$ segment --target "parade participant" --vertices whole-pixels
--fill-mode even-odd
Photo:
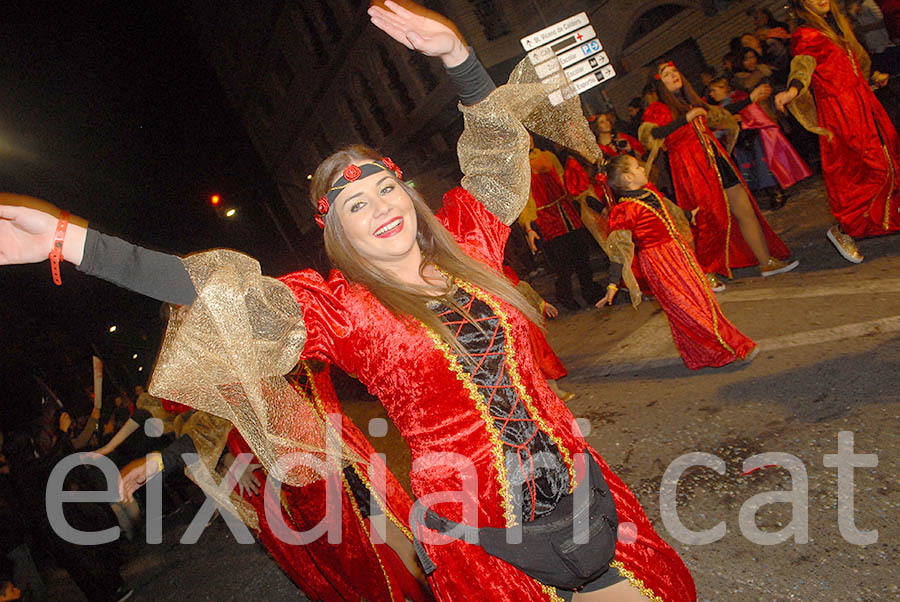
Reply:
[[[552,108],[546,96],[563,82],[541,85],[529,61],[521,63],[506,86],[493,90],[485,71],[444,21],[413,13],[388,0],[387,9],[369,8],[373,23],[409,47],[440,58],[461,87],[465,127],[459,146],[462,186],[446,193],[440,214],[433,216],[417,192],[403,183],[397,165],[368,148],[358,146],[333,154],[318,167],[310,185],[329,257],[338,269],[327,280],[311,270],[290,274],[277,281],[260,276],[258,263],[237,252],[218,250],[181,259],[145,250],[75,225],[61,244],[64,257],[85,271],[189,308],[171,322],[150,387],[156,394],[193,406],[213,404],[246,431],[265,436],[252,441],[257,458],[288,478],[294,473],[271,460],[283,440],[269,430],[268,415],[303,411],[281,387],[288,358],[331,358],[378,396],[413,453],[413,494],[445,518],[503,530],[551,518],[558,505],[569,502],[588,467],[597,501],[614,500],[617,522],[630,524],[606,569],[609,542],[617,537],[608,513],[583,549],[604,564],[578,593],[544,584],[479,546],[455,538],[440,544],[418,520],[412,528],[432,562],[429,581],[438,600],[632,602],[649,600],[694,601],[697,595],[689,573],[678,555],[656,534],[633,494],[585,441],[568,410],[545,384],[531,350],[526,323],[540,319],[500,272],[509,223],[520,213],[528,197],[528,137],[523,122],[540,134],[589,154],[590,133],[576,99]],[[42,261],[52,247],[59,214],[0,205],[0,262]]]
[[[900,229],[900,137],[869,86],[883,86],[889,77],[876,71],[870,75],[870,61],[868,55],[858,42],[846,18],[831,0],[795,0],[794,5],[801,25],[793,32],[791,73],[788,90],[775,96],[776,106],[782,110],[786,105],[807,130],[819,134],[822,168],[831,210],[838,223],[827,231],[826,236],[848,262],[859,263],[864,259],[856,246],[855,239],[892,233]]]
[[[549,265],[555,273],[555,296],[558,303],[574,311],[580,307],[574,296],[571,277],[577,273],[583,299],[590,305],[600,298],[600,289],[594,282],[589,260],[589,239],[579,212],[567,193],[564,183],[564,172],[558,157],[551,152],[537,147],[532,138],[529,156],[531,185],[529,199],[518,218],[519,223],[525,229],[528,242],[533,253],[537,251],[537,240],[543,240],[543,249]]]
[[[773,202],[773,208],[779,208],[784,205],[784,196],[782,191],[811,175],[811,171],[780,129],[779,125],[757,103],[750,103],[739,112],[741,129],[758,135],[753,139],[751,161],[754,167],[755,181],[758,189],[769,189]],[[749,96],[741,90],[732,90],[727,78],[721,76],[711,83],[709,93],[711,102],[725,106],[733,102],[741,102]]]
[[[659,145],[663,139],[669,152],[670,166],[678,204],[684,209],[694,212],[696,254],[702,268],[709,276],[715,290],[725,289],[715,274],[732,277],[732,268],[760,265],[761,276],[770,276],[793,270],[800,262],[785,263],[789,251],[763,217],[728,153],[713,135],[706,117],[715,118],[714,125],[724,125],[734,120],[728,113],[737,113],[748,104],[764,98],[771,91],[767,85],[754,88],[747,100],[729,105],[727,111],[704,103],[670,60],[658,65],[656,84],[660,99],[645,111],[642,132],[650,144]]]
[[[616,263],[612,269],[606,295],[596,306],[611,304],[618,290],[618,275],[623,265],[636,261],[653,294],[668,318],[675,344],[686,366],[693,370],[705,367],[719,367],[738,360],[751,360],[758,351],[757,345],[731,324],[724,316],[691,247],[690,229],[683,211],[659,193],[648,181],[643,167],[633,157],[621,156],[613,159],[606,167],[608,179],[618,197],[618,204],[611,210],[609,244],[614,253]]]
[[[601,113],[591,117],[592,128],[595,133],[598,145],[606,157],[613,157],[622,154],[632,154],[639,158],[643,157],[646,151],[638,139],[624,132],[613,132],[614,114],[610,113]]]

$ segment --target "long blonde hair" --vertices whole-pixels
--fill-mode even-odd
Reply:
[[[468,358],[468,354],[437,315],[427,307],[426,302],[436,300],[459,312],[474,325],[481,327],[453,300],[450,287],[444,295],[436,297],[422,287],[401,282],[378,268],[357,253],[347,238],[339,218],[331,211],[325,216],[324,241],[327,254],[336,268],[342,271],[348,280],[365,286],[385,308],[400,319],[413,323],[417,320],[436,333],[462,357]],[[423,257],[419,269],[420,276],[428,266],[434,265],[450,276],[471,284],[512,305],[535,324],[542,324],[539,313],[518,291],[507,278],[465,254],[451,234],[435,217],[419,193],[401,181],[397,180],[413,201],[417,219],[416,241]],[[332,154],[318,166],[311,182],[311,200],[315,203],[339,177],[348,165],[371,162],[383,156],[369,146],[353,145]]]
[[[834,0],[830,0],[830,10],[840,30],[840,34],[833,29],[825,18],[807,9],[803,0],[794,0],[796,15],[802,22],[815,29],[827,37],[835,44],[854,55],[865,79],[869,79],[871,67],[871,59],[856,37],[848,20]]]

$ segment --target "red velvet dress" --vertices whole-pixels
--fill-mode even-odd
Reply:
[[[610,230],[630,230],[635,249],[635,262],[640,264],[642,272],[653,294],[668,317],[675,344],[686,366],[693,370],[705,367],[718,367],[745,357],[756,345],[725,318],[689,244],[677,229],[659,192],[649,186],[642,197],[622,196],[610,215]]]
[[[244,496],[257,512],[260,527],[257,535],[269,553],[305,594],[311,599],[327,602],[360,601],[402,602],[406,599],[424,602],[425,598],[418,584],[392,549],[384,543],[374,544],[370,537],[370,527],[364,516],[368,509],[361,509],[351,490],[345,471],[330,476],[341,492],[341,542],[330,544],[326,534],[309,543],[280,540],[268,522],[263,495]],[[302,363],[288,378],[306,402],[311,403],[322,416],[330,414],[341,418],[341,438],[355,452],[367,461],[376,452],[366,438],[342,412],[327,369],[314,371]],[[280,498],[272,497],[265,501],[277,506],[268,510],[280,515],[290,529],[301,532],[311,530],[324,519],[326,507],[326,482],[321,480],[302,487],[283,485]],[[411,506],[411,500],[390,471],[385,468],[385,492],[376,498],[389,519],[397,525],[404,525]],[[228,437],[229,450],[235,455],[253,452],[235,428]],[[360,462],[351,466],[361,483],[369,487],[368,467]],[[255,475],[264,483],[266,474],[260,468]],[[403,528],[410,537],[409,528]]]
[[[722,176],[716,162],[717,155],[725,159],[738,177],[750,200],[761,227],[771,255],[781,259],[788,257],[789,251],[761,214],[753,197],[727,153],[710,130],[704,117],[699,117],[668,135],[664,141],[669,152],[670,169],[679,206],[687,210],[700,209],[695,218],[694,234],[697,258],[705,273],[718,273],[731,277],[731,269],[757,265],[758,261],[743,238],[737,220],[731,212],[722,182]],[[655,102],[646,108],[643,119],[658,126],[668,125],[673,119],[671,109],[662,102]]]
[[[797,55],[811,55],[817,63],[810,85],[816,101],[819,125],[833,133],[832,140],[819,136],[823,172],[831,210],[844,231],[852,237],[875,236],[897,231],[900,225],[900,138],[885,111],[868,85],[854,58],[814,28],[802,25],[792,36],[792,54]]]
[[[596,224],[604,239],[608,237],[610,231],[609,220],[609,211],[616,205],[615,196],[608,184],[606,176],[601,170],[590,180],[580,163],[570,156],[565,166],[565,177],[567,190],[574,198],[590,188],[590,194],[602,202],[606,207],[603,212],[591,211],[590,216]],[[632,262],[631,269],[640,288],[644,293],[651,294],[650,289],[643,277],[640,270],[640,265],[636,262]],[[644,151],[642,146],[640,146],[642,155]],[[600,144],[601,149],[606,148]]]
[[[535,221],[543,239],[548,241],[582,227],[580,214],[566,194],[564,186],[559,174],[552,166],[556,158],[548,151],[533,150],[530,159],[532,167],[531,178],[531,194],[535,203],[536,215]]]
[[[504,346],[489,360],[499,365],[495,380],[474,379],[469,371],[474,365],[459,358],[452,348],[422,325],[402,320],[385,309],[366,288],[347,281],[341,273],[333,272],[327,280],[308,270],[280,278],[292,289],[303,310],[308,336],[303,356],[329,358],[357,377],[380,399],[411,450],[413,463],[411,480],[414,496],[451,520],[463,520],[463,508],[470,512],[465,523],[504,528],[514,521],[501,432],[490,412],[492,400],[500,388],[526,410],[543,435],[552,440],[567,465],[568,488],[573,487],[574,456],[588,447],[566,407],[547,386],[531,346],[528,321],[512,307],[458,280],[454,283],[480,302],[489,306],[494,315],[482,325]],[[438,601],[484,600],[512,602],[559,600],[555,589],[540,583],[474,545],[453,539],[440,546],[426,538],[424,546],[438,568],[428,577]],[[697,598],[690,574],[674,550],[656,534],[633,494],[592,449],[615,498],[620,521],[636,524],[636,541],[617,545],[614,567],[655,600],[692,601]],[[439,218],[466,252],[500,273],[508,228],[461,187],[447,193]],[[416,526],[418,537],[427,536],[424,527]],[[473,355],[476,365],[489,359]]]

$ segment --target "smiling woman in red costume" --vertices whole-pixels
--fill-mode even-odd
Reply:
[[[787,105],[803,126],[819,135],[823,172],[831,209],[838,223],[825,234],[844,258],[858,264],[864,259],[854,242],[855,238],[883,235],[900,230],[900,137],[870,87],[886,85],[889,75],[875,72],[869,75],[871,63],[868,55],[857,40],[848,21],[832,0],[795,0],[794,5],[802,25],[793,33],[791,73],[788,90],[775,96],[776,107],[783,109]]]
[[[566,545],[568,552],[601,562],[590,567],[589,577],[566,590],[531,576],[541,568],[523,566],[527,550],[501,558],[482,545],[436,534],[416,519],[412,527],[437,600],[621,602],[696,601],[693,579],[676,552],[658,536],[632,493],[587,443],[568,410],[547,385],[532,351],[527,324],[541,319],[501,272],[508,228],[529,198],[528,127],[581,153],[596,148],[576,98],[552,108],[546,96],[561,84],[541,84],[528,60],[516,67],[507,85],[494,89],[482,66],[440,16],[411,12],[389,1],[386,8],[370,7],[371,22],[408,47],[441,59],[460,91],[465,129],[458,145],[463,185],[444,194],[442,210],[434,216],[417,192],[404,183],[398,166],[371,149],[355,146],[330,156],[318,168],[310,185],[329,257],[337,268],[327,280],[309,269],[274,280],[260,276],[258,263],[233,251],[217,250],[182,258],[151,252],[73,223],[61,244],[64,257],[82,270],[150,295],[191,306],[170,324],[150,387],[159,394],[189,405],[217,404],[216,411],[231,417],[263,463],[286,478],[293,474],[278,463],[279,449],[299,446],[273,430],[269,416],[292,402],[282,376],[301,358],[327,358],[358,378],[380,399],[412,451],[411,488],[420,503],[462,526],[506,530],[521,525],[524,537],[534,533],[528,525],[569,522],[557,532],[572,538],[572,514],[587,473],[590,477],[590,539],[583,545]],[[42,261],[53,248],[59,212],[0,206],[0,264]],[[539,563],[560,567],[561,554],[546,547],[538,557]],[[36,201],[6,196],[6,204]],[[616,524],[623,526],[617,542]]]
[[[790,252],[767,223],[730,157],[711,131],[706,118],[715,116],[718,123],[752,103],[765,98],[772,92],[768,85],[757,86],[746,101],[731,104],[725,109],[706,105],[671,61],[658,64],[656,84],[660,100],[646,107],[641,133],[645,140],[658,145],[663,138],[669,153],[670,166],[678,204],[685,210],[694,212],[696,254],[702,268],[709,276],[714,290],[723,290],[725,286],[715,278],[715,273],[731,277],[732,268],[759,265],[762,276],[770,276],[797,268],[798,262],[784,263]]]

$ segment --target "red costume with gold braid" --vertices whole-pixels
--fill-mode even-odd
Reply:
[[[744,357],[755,347],[755,343],[743,334],[726,319],[688,242],[679,232],[662,196],[652,185],[648,185],[640,196],[622,196],[610,215],[610,231],[630,231],[635,248],[635,260],[651,290],[668,317],[674,341],[687,367],[691,369],[722,366]]]
[[[831,210],[844,232],[853,237],[877,236],[900,230],[900,138],[884,109],[871,90],[854,57],[816,29],[808,26],[797,27],[792,37],[792,54],[812,56],[816,61],[810,87],[815,97],[819,126],[832,132],[833,138],[819,137],[823,172]]]
[[[386,543],[374,544],[370,537],[370,526],[364,518],[343,470],[329,476],[341,490],[341,543],[329,544],[326,533],[311,543],[284,542],[276,536],[269,524],[262,494],[244,497],[256,510],[259,520],[258,537],[273,558],[310,599],[327,602],[360,601],[402,602],[406,599],[424,602],[425,598],[419,585],[393,550]],[[329,414],[341,420],[341,436],[344,442],[361,457],[368,460],[376,453],[371,444],[342,411],[331,381],[328,367],[315,371],[302,361],[288,379],[304,400],[313,405],[323,418]],[[323,520],[326,510],[326,480],[320,480],[301,487],[283,485],[280,499],[266,499],[268,503],[280,504],[281,508],[270,508],[270,512],[279,513],[289,528],[295,531],[309,531]],[[411,507],[411,499],[390,471],[385,468],[386,494],[375,494],[380,506],[390,520],[399,526],[405,524]],[[235,428],[228,436],[228,449],[235,455],[253,452]],[[355,464],[351,467],[371,492],[366,464]],[[266,474],[259,468],[257,475],[261,482],[265,482]],[[402,528],[411,537],[409,528]]]
[[[434,332],[389,313],[365,287],[349,282],[340,272],[333,272],[327,280],[311,270],[282,276],[302,307],[307,333],[303,356],[331,358],[347,372],[355,374],[380,399],[411,450],[413,462],[411,479],[414,495],[420,499],[438,492],[460,492],[464,488],[460,471],[451,464],[454,458],[472,462],[475,472],[464,481],[472,489],[464,504],[477,508],[478,526],[506,527],[515,522],[499,430],[489,412],[491,400],[501,387],[526,409],[537,428],[553,441],[568,469],[569,487],[574,487],[574,455],[589,448],[573,423],[573,415],[547,386],[531,346],[528,320],[512,307],[457,279],[458,290],[487,306],[492,314],[482,323],[492,341],[503,340],[501,352],[488,359],[487,351],[471,354],[476,363],[499,362],[496,383],[473,379],[465,362]],[[560,600],[554,588],[541,584],[477,546],[454,539],[444,545],[424,544],[438,568],[429,577],[436,599],[443,601],[480,600],[515,602]],[[657,535],[633,494],[592,449],[615,498],[619,520],[636,524],[636,541],[616,546],[614,565],[631,584],[655,601],[689,602],[697,599],[691,575],[673,549]],[[500,272],[509,228],[461,187],[446,193],[439,218],[467,253]],[[452,520],[463,520],[460,502],[434,502],[434,510]],[[452,332],[457,323],[447,322]]]
[[[705,118],[701,116],[677,129],[666,137],[665,143],[668,150],[671,173],[679,206],[690,211],[700,207],[695,219],[696,256],[705,272],[731,276],[731,269],[756,265],[758,261],[741,234],[736,218],[732,215],[716,160],[717,154],[725,159],[737,175],[749,198],[764,235],[770,254],[780,260],[788,257],[789,251],[761,214],[751,193],[729,156],[708,127]],[[665,104],[658,101],[648,106],[643,115],[644,122],[664,127],[673,121],[672,110]]]
[[[536,148],[531,151],[529,157],[531,168],[531,198],[529,202],[534,204],[535,221],[543,239],[548,241],[582,227],[582,221],[579,213],[567,195],[563,182],[563,171],[558,159],[553,153]],[[526,215],[530,215],[530,211],[526,208]]]

